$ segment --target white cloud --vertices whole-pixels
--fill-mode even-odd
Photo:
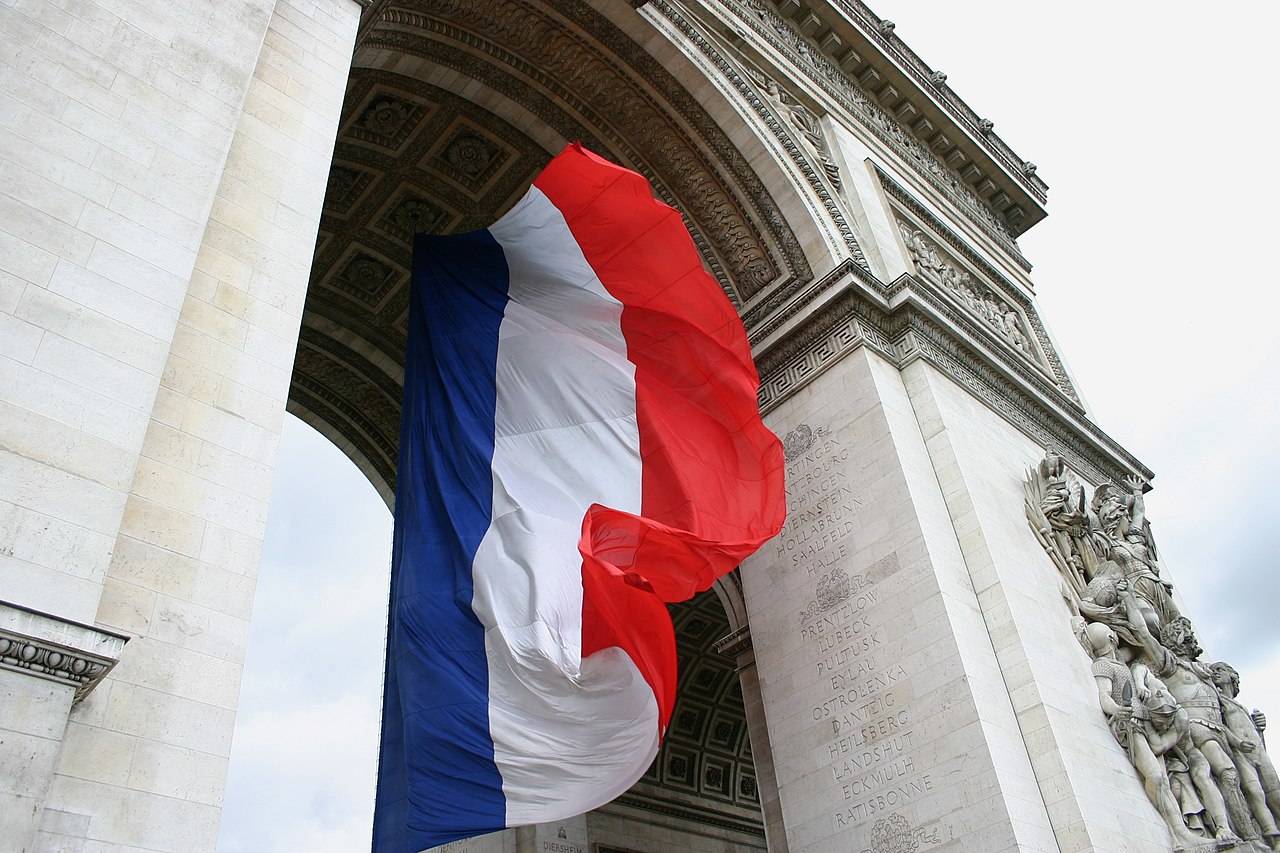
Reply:
[[[291,851],[351,851],[369,846],[380,712],[391,527],[390,512],[353,464],[309,427],[291,417],[286,421],[259,583],[218,849],[224,853],[267,853]]]

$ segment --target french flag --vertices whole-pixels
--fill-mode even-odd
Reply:
[[[407,853],[507,827],[566,819],[609,802],[632,786],[654,760],[673,707],[676,678],[675,638],[666,605],[703,591],[779,531],[785,514],[783,459],[779,442],[760,420],[756,399],[758,380],[742,323],[714,279],[706,272],[678,213],[655,200],[644,178],[572,144],[550,163],[518,205],[486,231],[445,237],[419,236],[415,243],[397,490],[384,716],[373,842],[374,853]]]

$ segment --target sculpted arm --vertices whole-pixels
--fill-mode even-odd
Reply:
[[[1103,675],[1095,675],[1095,681],[1098,691],[1099,704],[1107,717],[1128,716],[1131,710],[1115,702],[1111,695],[1113,686],[1111,677]]]
[[[1130,522],[1131,527],[1137,530],[1142,530],[1145,522],[1145,504],[1143,494],[1143,481],[1135,477],[1127,477],[1124,482],[1131,489]]]

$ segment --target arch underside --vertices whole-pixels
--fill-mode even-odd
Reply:
[[[584,2],[503,2],[438,0],[377,5],[368,14],[355,54],[322,215],[290,395],[290,408],[349,454],[388,502],[393,501],[412,234],[458,233],[487,227],[516,202],[542,167],[568,142],[575,141],[647,176],[659,198],[682,211],[704,262],[739,308],[780,283],[811,278],[810,268],[777,204],[728,135],[663,62],[650,55],[622,25]],[[604,4],[629,29],[645,33],[645,24],[629,6]]]
[[[730,633],[730,624],[714,590],[707,590],[690,601],[670,606],[676,634],[679,670],[676,705],[657,759],[634,787],[602,810],[630,818],[651,819],[733,839],[737,849],[765,848],[763,821],[740,680],[734,662],[716,649],[716,643]]]

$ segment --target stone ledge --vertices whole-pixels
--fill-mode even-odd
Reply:
[[[724,656],[736,659],[742,653],[752,648],[749,626],[744,626],[715,641],[713,645],[717,652]]]
[[[74,701],[78,702],[94,688],[116,664],[129,636],[72,621],[0,600],[0,669],[26,674],[72,687],[75,691]]]

